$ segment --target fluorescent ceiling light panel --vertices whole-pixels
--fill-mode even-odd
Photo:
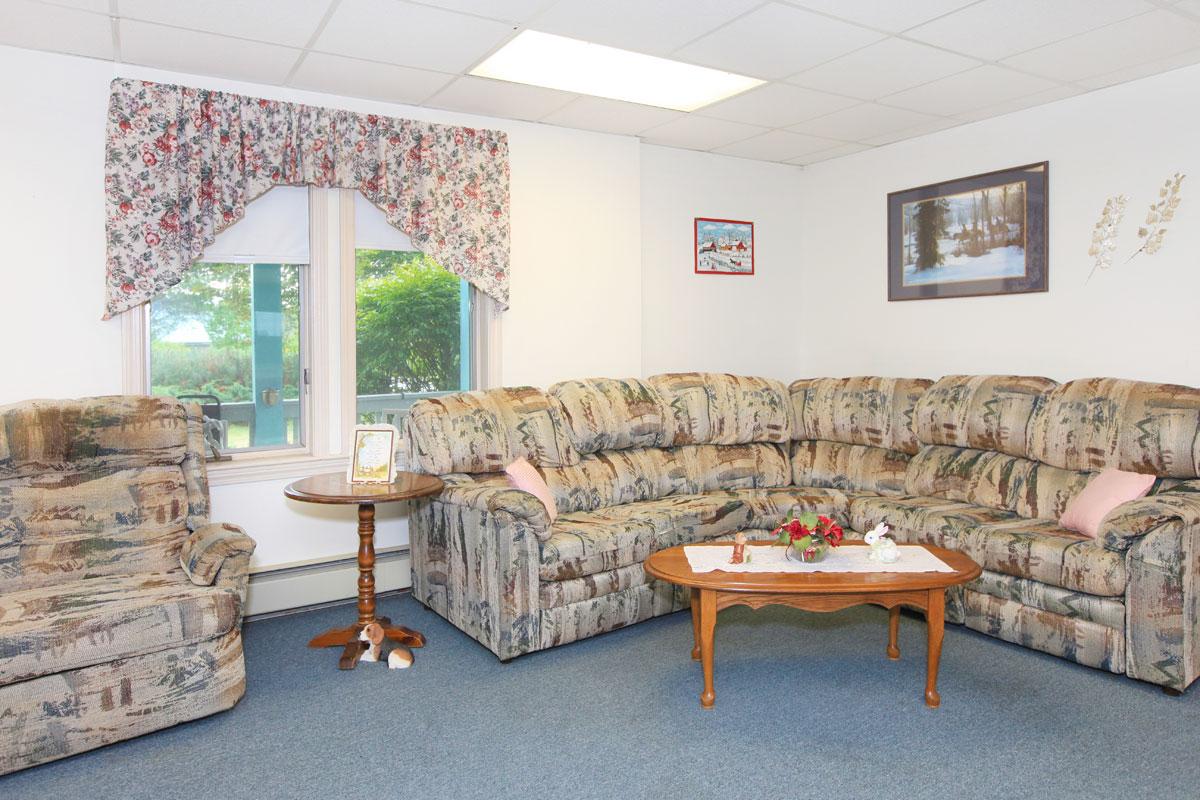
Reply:
[[[684,111],[692,111],[763,84],[763,80],[527,29],[471,71],[471,75]]]

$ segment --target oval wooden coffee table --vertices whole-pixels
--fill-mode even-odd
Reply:
[[[645,571],[654,578],[690,588],[694,643],[692,658],[701,662],[705,686],[699,700],[706,710],[714,705],[713,662],[714,639],[717,611],[737,604],[756,609],[768,605],[783,605],[810,611],[830,612],[861,604],[879,605],[889,609],[889,629],[888,658],[899,659],[897,640],[901,605],[921,610],[927,618],[927,668],[925,699],[927,706],[936,707],[941,703],[936,685],[944,628],[945,589],[974,579],[981,574],[981,567],[964,554],[932,546],[925,547],[955,572],[885,573],[840,573],[832,572],[786,573],[692,572],[682,545],[655,552],[644,562]],[[733,542],[711,542],[696,546],[730,546]],[[861,543],[846,542],[843,547],[862,547]]]
[[[441,493],[444,484],[439,477],[400,471],[391,483],[350,484],[344,472],[323,474],[297,481],[284,488],[285,497],[298,501],[321,504],[357,505],[359,545],[357,556],[358,578],[357,622],[351,626],[332,629],[313,638],[308,645],[315,648],[341,646],[344,650],[338,664],[341,669],[352,669],[356,666],[360,649],[358,634],[366,625],[377,622],[384,626],[386,636],[410,647],[422,647],[425,642],[423,634],[403,626],[393,626],[388,618],[374,616],[376,607],[374,569],[375,504],[413,499]]]

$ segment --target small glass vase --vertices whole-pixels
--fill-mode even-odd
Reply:
[[[805,563],[813,563],[821,561],[826,557],[830,549],[830,545],[824,537],[818,536],[807,536],[786,546],[786,557],[790,560]]]

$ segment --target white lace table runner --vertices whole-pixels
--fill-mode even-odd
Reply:
[[[685,546],[684,551],[693,572],[700,573],[716,571],[758,573],[796,573],[821,572],[866,573],[877,572],[900,573],[927,572],[954,572],[954,569],[921,546],[898,546],[900,557],[896,562],[886,564],[868,559],[870,548],[865,546],[848,546],[832,548],[824,560],[813,563],[805,563],[788,559],[782,546],[748,545],[746,549],[747,563],[731,564],[733,545]]]

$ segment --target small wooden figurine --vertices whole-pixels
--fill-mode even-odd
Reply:
[[[730,564],[742,564],[745,560],[745,548],[747,539],[744,533],[738,532],[735,537],[732,556]]]
[[[413,664],[413,652],[406,646],[386,637],[383,627],[378,622],[367,624],[360,633],[359,638],[366,645],[358,660],[371,662],[378,661],[385,661],[390,669],[405,669]]]

